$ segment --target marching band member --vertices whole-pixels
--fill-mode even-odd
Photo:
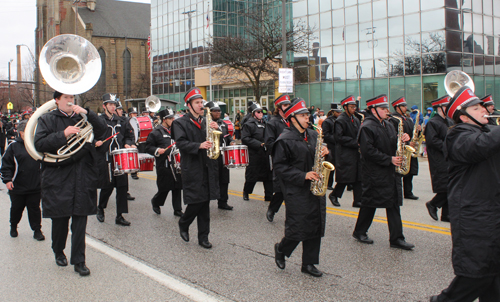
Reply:
[[[41,216],[40,203],[41,199],[40,174],[40,164],[31,157],[26,150],[24,142],[24,130],[28,120],[23,120],[18,127],[20,137],[10,144],[1,160],[1,164],[0,171],[2,180],[6,185],[11,201],[10,219],[11,227],[10,235],[14,238],[18,236],[17,226],[21,219],[24,209],[27,208],[28,217],[31,228],[34,232],[33,238],[39,241],[46,239],[41,230]]]
[[[285,128],[274,144],[273,153],[273,162],[274,170],[282,188],[286,203],[285,235],[280,242],[275,244],[275,263],[281,270],[286,267],[285,256],[289,257],[301,241],[303,246],[302,263],[301,271],[316,277],[321,277],[323,273],[316,268],[314,264],[319,264],[319,258],[321,239],[324,235],[326,212],[326,200],[324,196],[314,196],[310,189],[312,180],[319,180],[319,175],[312,170],[316,159],[315,154],[317,139],[317,132],[308,128],[309,124],[309,112],[303,99],[297,98],[292,100],[291,104],[285,111],[285,117],[291,124],[290,128]],[[323,145],[321,156],[328,154],[328,149]]]
[[[71,228],[72,234],[71,238],[72,244],[70,262],[81,276],[89,275],[90,271],[85,264],[85,234],[88,215],[96,214],[97,192],[96,184],[98,179],[97,156],[95,148],[91,143],[70,158],[57,165],[42,163],[41,186],[43,217],[52,219],[52,248],[55,254],[56,264],[60,266],[68,266],[67,259],[64,253],[68,232],[69,220],[72,219]],[[74,101],[74,96],[55,91],[54,98],[58,108],[43,115],[38,120],[34,141],[35,149],[39,152],[48,152],[56,155],[58,149],[66,145],[68,137],[79,132],[80,128],[74,127],[82,118],[80,113],[86,114],[88,121],[92,126],[95,137],[99,138],[104,135],[106,126],[103,122],[94,112],[76,105],[71,105]]]
[[[352,95],[340,101],[344,111],[337,119],[334,125],[335,147],[335,179],[337,183],[334,189],[329,195],[329,199],[334,206],[339,207],[338,199],[341,198],[345,189],[349,184],[353,184],[353,207],[359,207],[361,199],[361,191],[360,156],[357,138],[360,125],[359,119],[355,115],[356,107],[356,101]]]
[[[218,200],[218,208],[225,210],[232,210],[233,206],[228,205],[228,190],[230,179],[230,173],[228,168],[224,166],[223,162],[223,158],[222,154],[217,159],[218,163],[219,175],[219,183],[220,197]],[[209,102],[206,106],[210,108],[212,120],[218,124],[219,128],[218,130],[222,132],[220,136],[220,147],[227,145],[234,145],[233,139],[229,133],[226,123],[221,118],[221,110],[219,106],[216,102]]]
[[[167,108],[159,112],[162,123],[153,130],[148,136],[146,143],[146,151],[155,157],[157,178],[156,182],[158,190],[151,200],[152,208],[156,214],[161,214],[160,206],[164,205],[169,192],[172,191],[172,206],[174,210],[174,216],[182,217],[182,211],[181,198],[182,190],[182,183],[181,174],[178,174],[173,167],[174,162],[170,158],[173,149],[172,145],[174,142],[171,135],[171,127],[174,120],[174,110]]]
[[[128,109],[128,124],[130,124],[130,119],[138,116],[138,112],[137,107],[132,107]],[[131,173],[131,177],[136,180],[139,179],[137,172],[133,172],[135,173]],[[131,125],[130,126],[130,131],[134,132],[133,131],[133,129]],[[129,198],[128,198],[130,200],[134,200]],[[138,146],[142,148],[140,145]],[[130,195],[128,194],[127,194],[128,196]]]
[[[404,97],[401,97],[391,103],[394,108],[396,112],[393,115],[402,119],[404,132],[409,135],[411,141],[411,139],[413,134],[414,124],[413,120],[407,116],[407,104]],[[414,175],[418,175],[418,158],[413,158],[410,163],[410,170],[408,174],[403,176],[403,188],[404,198],[415,200],[419,198],[412,193],[413,187],[412,183]],[[400,121],[396,119],[392,118],[390,120],[393,124],[396,130]],[[408,143],[411,147],[415,147],[415,143],[413,142]],[[422,131],[420,125],[417,126],[418,131]]]
[[[334,124],[337,119],[342,112],[342,109],[339,108],[339,104],[331,103],[331,110],[327,114],[327,118],[323,122],[321,126],[323,132],[324,140],[327,144],[327,147],[329,151],[329,157],[328,161],[332,163],[335,167],[335,141],[334,128]],[[332,186],[333,184],[333,178],[335,170],[330,173],[328,184],[328,189],[333,190]]]
[[[135,139],[132,133],[128,128],[128,124],[116,115],[116,106],[115,95],[109,93],[102,95],[104,112],[100,117],[105,123],[107,127],[105,138],[109,137],[117,133],[117,135],[105,142],[98,140],[95,145],[100,156],[100,184],[101,190],[99,196],[99,201],[96,218],[100,222],[104,222],[105,217],[104,210],[107,206],[109,198],[114,188],[116,188],[116,207],[117,215],[114,222],[118,225],[129,226],[130,222],[125,219],[122,214],[128,213],[128,203],[127,199],[128,181],[128,175],[126,174],[115,176],[113,169],[113,157],[111,154],[112,151],[125,148],[137,148],[134,144]]]
[[[243,200],[250,200],[248,195],[253,192],[256,182],[262,181],[264,185],[265,197],[265,201],[271,201],[273,192],[273,188],[272,173],[270,169],[270,165],[269,158],[266,154],[266,150],[264,138],[264,132],[266,127],[266,123],[263,119],[263,113],[262,108],[259,103],[255,103],[250,107],[251,117],[243,124],[242,135],[242,143],[248,146],[249,160],[249,164],[246,168],[245,173],[245,182],[243,192]]]
[[[273,115],[267,124],[264,133],[265,146],[270,157],[275,142],[276,140],[284,130],[289,127],[289,121],[285,120],[284,110],[290,106],[290,95],[283,94],[275,99],[274,104],[275,110]],[[273,221],[275,215],[279,210],[284,200],[282,191],[279,185],[279,181],[273,171],[273,194],[266,215],[269,222]]]
[[[401,166],[402,157],[395,157],[398,141],[398,134],[391,122],[386,121],[389,113],[387,95],[381,95],[366,101],[367,108],[366,117],[360,128],[358,139],[361,153],[362,177],[362,191],[361,206],[355,228],[352,236],[362,243],[372,244],[373,240],[367,236],[367,232],[373,220],[377,208],[386,208],[390,237],[390,247],[408,250],[414,249],[414,245],[406,242],[403,233],[400,211],[402,200],[401,176],[395,172],[395,166]],[[401,136],[403,142],[410,140],[409,135],[405,133]]]
[[[495,112],[495,105],[492,97],[491,94],[489,94],[481,99],[482,103],[483,101],[482,105],[486,108],[488,116],[489,115],[493,115]],[[496,118],[488,118],[488,124],[496,126],[497,125],[496,120]]]
[[[210,232],[210,200],[219,199],[219,185],[218,180],[219,174],[217,161],[209,158],[206,150],[212,148],[212,142],[208,141],[206,135],[206,127],[210,127],[214,129],[218,129],[217,123],[213,122],[208,125],[203,117],[204,109],[204,102],[199,88],[194,87],[188,91],[184,97],[185,104],[189,111],[180,118],[174,120],[172,127],[172,133],[177,147],[180,151],[181,155],[181,163],[183,195],[184,202],[187,206],[183,215],[179,221],[180,236],[185,242],[189,241],[189,227],[196,217],[197,220],[199,245],[205,248],[211,248],[212,244],[208,241],[208,236]]]
[[[424,130],[425,137],[428,156],[429,167],[433,191],[436,195],[426,204],[429,214],[433,220],[438,220],[437,209],[442,207],[441,220],[449,222],[448,211],[447,185],[448,183],[448,165],[445,158],[443,147],[444,141],[449,127],[453,126],[453,121],[447,117],[445,112],[450,100],[449,95],[438,99],[432,102],[432,106],[437,113],[434,117],[430,118]]]
[[[444,289],[440,295],[431,297],[430,302],[458,301],[462,302],[473,301],[477,298],[481,301],[500,301],[500,205],[499,201],[500,191],[500,176],[498,172],[500,164],[500,127],[492,127],[488,125],[487,111],[469,87],[465,86],[456,92],[447,108],[446,116],[454,120],[457,125],[449,129],[444,144],[445,156],[448,162],[449,179],[448,184],[448,199],[453,247],[452,252],[452,262],[455,276],[448,288]]]

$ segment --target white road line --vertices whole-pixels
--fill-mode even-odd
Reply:
[[[216,298],[174,278],[151,267],[132,258],[86,235],[86,244],[99,251],[131,268],[140,273],[152,279],[173,291],[194,301],[214,302],[221,301]]]

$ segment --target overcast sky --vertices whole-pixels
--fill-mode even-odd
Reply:
[[[17,62],[16,45],[25,44],[30,48],[34,56],[35,48],[35,42],[36,14],[36,0],[0,0],[1,7],[0,14],[0,79],[8,79],[8,63],[12,58],[11,69],[11,80],[17,80]],[[21,46],[21,58],[23,66],[32,60],[27,47]],[[150,3],[150,0],[130,0],[130,2],[135,2]],[[100,4],[97,0],[97,6]]]

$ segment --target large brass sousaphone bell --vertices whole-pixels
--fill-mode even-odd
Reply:
[[[49,86],[55,90],[65,94],[80,94],[89,90],[97,83],[101,74],[101,60],[97,49],[87,40],[80,36],[68,34],[63,34],[53,38],[46,43],[41,51],[39,59],[39,66],[41,74]],[[25,143],[27,151],[34,159],[46,162],[53,163],[61,162],[75,154],[87,143],[91,143],[94,137],[91,124],[87,122],[86,116],[82,114],[83,119],[74,126],[80,127],[80,132],[68,138],[66,145],[60,148],[56,154],[44,153],[38,152],[34,146],[34,137],[39,117],[48,112],[58,107],[54,99],[47,102],[37,109],[26,125],[25,134]]]
[[[475,91],[475,86],[473,81],[468,74],[462,71],[458,70],[453,70],[446,75],[444,81],[444,86],[446,91],[449,96],[453,97],[458,90],[464,86],[468,86],[472,91]]]

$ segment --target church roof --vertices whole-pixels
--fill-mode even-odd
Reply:
[[[84,23],[92,23],[93,29],[93,36],[112,37],[116,38],[121,37],[140,39],[148,39],[150,31],[151,13],[150,4],[111,0],[98,0],[96,3],[96,8],[94,12],[90,11],[87,7],[79,7],[78,12]]]

